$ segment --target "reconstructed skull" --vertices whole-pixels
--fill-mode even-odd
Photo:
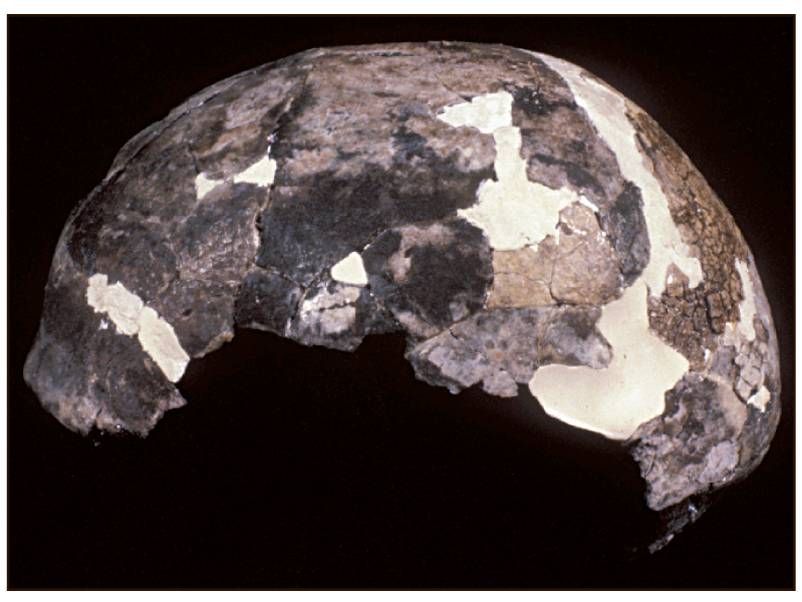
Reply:
[[[673,140],[641,109],[582,68],[552,57],[502,46],[432,43],[311,50],[235,76],[202,91],[123,146],[104,181],[75,209],[65,226],[53,260],[40,329],[24,375],[47,409],[67,427],[85,434],[93,428],[147,434],[164,412],[186,403],[176,388],[189,362],[231,341],[237,327],[264,329],[305,344],[353,351],[368,334],[400,331],[407,335],[407,357],[420,379],[456,392],[476,384],[493,396],[514,397],[525,386],[550,416],[630,445],[647,485],[647,504],[654,510],[669,509],[747,475],[764,457],[780,415],[778,352],[770,311],[749,249],[727,210]]]

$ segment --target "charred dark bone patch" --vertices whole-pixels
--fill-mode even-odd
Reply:
[[[426,138],[403,125],[392,132],[392,138],[395,151],[393,158],[396,163],[402,165],[408,163],[416,158],[431,160],[436,158],[436,154],[426,145]]]
[[[411,169],[400,168],[389,171],[376,166],[366,166],[358,176],[340,176],[330,173],[314,174],[304,186],[277,186],[272,190],[270,206],[262,213],[263,230],[257,264],[266,268],[273,268],[304,285],[311,283],[315,275],[335,264],[354,250],[360,251],[381,232],[400,225],[441,219],[454,215],[458,209],[472,205],[476,199],[476,190],[480,182],[492,176],[492,171],[482,171],[466,174],[449,161],[436,161]]]
[[[233,337],[233,323],[232,319],[234,298],[236,287],[229,284],[197,279],[176,279],[152,305],[159,315],[172,326],[184,350],[193,358],[212,351]]]
[[[492,281],[492,260],[490,248],[482,231],[460,217],[435,224],[413,225],[388,231],[379,236],[362,254],[369,277],[369,285],[376,298],[415,336],[429,336],[481,309],[485,301],[487,290]],[[412,241],[405,246],[405,239]]]
[[[545,165],[552,166],[558,166],[564,169],[567,182],[572,186],[579,190],[590,190],[596,195],[603,196],[605,193],[597,178],[593,176],[589,169],[574,161],[562,159],[540,153],[533,155],[533,159]],[[584,146],[582,143],[577,141],[577,146]]]
[[[215,280],[236,286],[240,283],[247,268],[252,261],[256,251],[256,222],[260,209],[266,204],[269,193],[266,188],[252,184],[240,183],[219,186],[205,195],[191,215],[176,225],[171,236],[179,262],[178,266],[182,278],[208,278],[211,273]]]
[[[627,287],[634,282],[649,262],[650,245],[647,228],[643,212],[643,203],[639,188],[628,181],[623,190],[607,211],[602,212],[600,222],[620,259],[620,267],[624,283]]]
[[[170,241],[162,228],[138,221],[119,218],[111,223],[106,222],[98,236],[94,252],[95,258],[92,271],[107,274],[111,282],[124,282],[125,286],[148,301],[157,298],[177,272],[177,258]],[[120,247],[126,249],[126,256],[119,255]],[[137,257],[134,262],[131,257]]]
[[[131,245],[144,244],[140,252],[149,252],[147,248],[155,243],[160,246],[170,248],[172,242],[167,240],[170,226],[181,221],[194,210],[196,199],[194,180],[197,169],[184,141],[186,119],[179,118],[158,129],[160,133],[145,144],[124,164],[115,163],[116,169],[80,203],[69,219],[65,236],[69,252],[80,268],[88,274],[105,269],[120,268],[120,249],[126,249],[127,241],[122,238],[130,228],[137,227],[141,233],[132,235]],[[162,266],[158,259],[143,269],[154,275],[172,270],[171,266]],[[141,282],[140,295],[153,292],[150,287]],[[130,152],[125,145],[119,154]],[[121,278],[127,274],[121,273],[112,275]],[[141,240],[144,236],[151,240]]]
[[[266,270],[256,267],[247,274],[242,284],[235,306],[235,321],[238,326],[264,329],[284,336],[289,321],[295,313],[302,291],[301,287],[287,278],[271,270]]]
[[[509,85],[507,88],[514,98],[513,113],[514,117],[516,109],[519,109],[529,116],[534,116],[538,117],[547,115],[560,108],[566,108],[572,110],[576,110],[577,106],[575,100],[564,98],[555,98],[550,94],[544,92],[540,86],[535,88],[527,86],[513,85]],[[539,60],[542,69],[547,68]]]
[[[483,69],[504,73],[504,80],[493,87],[510,89],[517,98],[513,107],[515,124],[525,132],[523,155],[527,158],[528,138],[536,140],[548,139],[545,148],[556,158],[550,163],[563,171],[562,178],[570,181],[572,186],[587,194],[602,210],[609,204],[608,197],[622,189],[623,183],[613,156],[596,134],[583,111],[578,108],[565,83],[539,60],[518,51],[491,57],[498,65],[487,65],[488,58],[469,45],[436,45],[439,59],[433,85],[441,84],[465,98],[487,91],[483,88],[468,89],[478,80],[475,69],[469,73],[465,57],[470,56]],[[315,150],[308,125],[321,110],[322,90],[326,81],[320,74],[327,64],[345,78],[350,78],[353,70],[363,68],[367,63],[361,54],[342,64],[330,64],[330,58],[317,60],[317,70],[305,84],[302,98],[296,99],[289,112],[301,121],[283,126],[273,153],[280,165],[274,196],[278,198],[286,191],[290,197],[300,196],[283,189],[282,184],[307,185],[296,177],[286,179],[280,166],[289,164],[298,150]],[[444,159],[427,146],[427,139],[404,124],[392,131],[394,171],[401,165],[426,159],[425,167],[436,172]],[[400,102],[394,97],[380,104],[402,122],[422,112],[431,120],[434,109],[425,103]],[[343,245],[336,257],[329,257],[327,262],[332,263],[352,250],[357,250],[382,229],[409,221],[416,222],[431,218],[417,216],[411,219],[386,220],[381,226],[355,237],[359,241]],[[344,166],[327,170],[332,174],[357,160],[363,162],[370,158],[342,152],[337,137],[332,137],[338,159],[335,164]],[[475,191],[481,180],[492,177],[492,171],[485,170],[468,187],[468,202],[455,206],[464,207],[475,202]],[[412,70],[418,77],[419,67],[411,65],[408,56],[402,60],[389,62],[384,67],[390,70]],[[260,265],[274,267],[296,279],[299,274],[291,274],[273,258],[260,253]],[[567,125],[556,138],[548,131],[547,122],[557,118]],[[381,123],[386,117],[377,116],[378,109],[369,108],[366,123]],[[310,283],[316,271],[310,264],[300,282]],[[282,237],[285,223],[291,219],[277,219],[273,225]],[[605,175],[604,186],[588,175],[591,171]],[[420,182],[426,179],[426,174],[415,173],[404,176]],[[338,100],[343,106],[330,108],[335,114],[353,102]],[[385,124],[377,132],[379,140],[390,132]],[[320,229],[305,227],[311,237],[322,234]],[[535,100],[548,110],[535,110]],[[375,139],[366,138],[366,145],[376,145]],[[445,169],[446,176],[455,168],[453,164]],[[365,137],[364,131],[355,130],[356,136]],[[545,182],[558,188],[562,182]],[[420,52],[424,47],[415,47],[414,53]],[[530,178],[540,181],[536,173],[534,179],[530,169]],[[487,81],[497,81],[498,74]],[[389,86],[399,85],[389,79]],[[368,214],[367,223],[375,216]],[[378,162],[373,168],[382,169]]]
[[[113,229],[105,225],[98,235],[91,272],[107,273],[111,283],[119,282],[138,295],[172,325],[183,348],[191,355],[201,355],[214,349],[233,336],[234,299],[240,283],[255,253],[254,224],[258,210],[265,201],[266,190],[250,184],[222,185],[208,194],[186,218],[165,224],[155,221],[138,222],[116,221]],[[119,255],[119,247],[127,248],[129,254]]]
[[[431,114],[432,110],[419,102],[414,108],[395,98],[385,103],[388,114],[374,108],[363,128],[332,137],[333,164],[322,170],[316,165],[306,170],[296,167],[303,162],[296,154],[305,151],[318,152],[317,132],[303,125],[305,119],[318,124],[321,100],[319,96],[322,82],[305,84],[303,91],[282,118],[282,125],[271,155],[276,158],[279,166],[269,205],[261,216],[262,238],[256,264],[274,269],[306,287],[318,275],[354,250],[359,251],[381,232],[395,226],[444,218],[475,203],[477,189],[481,181],[494,176],[489,160],[484,168],[466,172],[459,164],[459,151],[455,149],[444,157],[429,146],[427,138],[402,124],[414,113]],[[392,148],[392,167],[386,167],[363,156],[346,150],[364,138],[366,144]],[[399,113],[400,126],[391,124],[395,111]]]
[[[255,69],[248,73],[240,82],[217,95],[188,125],[187,139],[189,148],[195,160],[197,169],[204,172],[210,179],[221,179],[243,170],[260,158],[266,155],[271,144],[278,139],[277,133],[288,124],[307,101],[307,90],[303,84],[314,64],[308,51]],[[311,59],[304,65],[304,57]],[[276,156],[272,148],[271,155]]]

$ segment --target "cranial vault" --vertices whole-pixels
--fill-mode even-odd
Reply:
[[[205,89],[125,144],[105,178],[70,215],[53,258],[40,328],[24,372],[46,409],[73,431],[124,430],[146,436],[165,411],[186,403],[176,387],[188,363],[222,346],[240,328],[264,329],[305,344],[353,351],[368,334],[401,331],[408,337],[407,357],[420,379],[456,392],[476,384],[495,397],[517,397],[524,386],[552,417],[630,445],[647,485],[647,502],[653,510],[668,510],[748,475],[764,457],[780,416],[778,351],[770,310],[749,248],[725,207],[674,141],[636,105],[582,68],[555,58],[509,47],[454,43],[428,43],[310,50],[235,76]]]

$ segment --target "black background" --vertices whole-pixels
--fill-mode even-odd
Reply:
[[[794,195],[793,18],[228,18],[150,19],[9,18],[9,586],[13,588],[243,587],[248,588],[788,588],[793,586]],[[191,364],[180,386],[190,405],[167,415],[148,438],[74,435],[43,411],[21,378],[22,366],[36,331],[48,268],[58,235],[70,209],[102,179],[120,145],[194,92],[231,74],[313,46],[436,39],[500,42],[560,56],[590,69],[646,109],[681,145],[729,207],[754,252],[774,313],[782,352],[784,414],[771,450],[758,470],[663,551],[650,557],[629,554],[624,545],[649,533],[652,519],[640,499],[643,487],[635,467],[617,445],[549,419],[529,396],[500,401],[470,389],[456,397],[415,380],[397,336],[369,338],[355,354],[305,348],[265,333],[243,331],[219,352]]]

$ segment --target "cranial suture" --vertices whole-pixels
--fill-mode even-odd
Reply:
[[[495,397],[516,397],[525,385],[550,416],[630,445],[647,485],[647,502],[653,510],[667,510],[746,476],[764,457],[780,417],[778,346],[768,305],[750,250],[722,203],[671,138],[636,105],[581,68],[552,57],[501,46],[431,43],[312,50],[237,75],[206,89],[133,138],[120,151],[104,181],[73,211],[59,240],[47,286],[41,326],[24,374],[44,406],[69,428],[86,434],[93,428],[147,434],[165,411],[186,403],[175,387],[190,360],[212,352],[234,336],[235,327],[264,329],[303,343],[353,351],[368,334],[402,331],[408,337],[407,357],[420,379],[456,392],[476,384]]]

